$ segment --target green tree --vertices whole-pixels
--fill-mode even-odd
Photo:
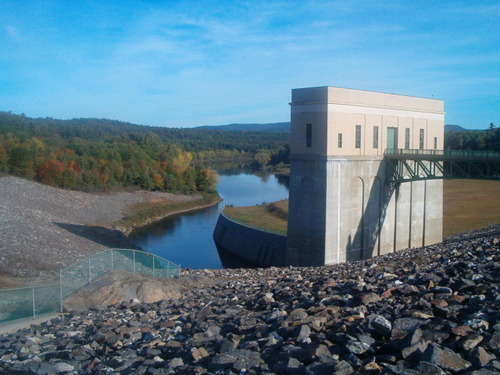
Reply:
[[[254,159],[258,167],[263,168],[265,168],[271,159],[271,156],[269,152],[264,150],[259,151],[254,157]]]
[[[216,173],[210,169],[197,169],[196,187],[198,191],[207,192],[211,192],[209,193],[215,192],[218,179],[218,177]]]
[[[32,155],[29,150],[26,146],[17,146],[12,149],[10,153],[8,164],[9,164],[9,173],[19,176],[33,177],[34,176]]]
[[[7,153],[3,145],[0,142],[0,171],[2,171],[6,170],[8,158]]]

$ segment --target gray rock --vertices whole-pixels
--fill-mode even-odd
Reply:
[[[182,359],[177,357],[172,359],[168,362],[168,368],[173,369],[175,368],[184,366],[184,363]]]
[[[491,349],[500,349],[500,331],[496,330],[498,331],[494,332],[491,338],[488,342],[487,347]]]
[[[445,373],[441,368],[434,364],[427,362],[424,361],[420,362],[418,366],[418,370],[420,375],[444,375]]]
[[[281,361],[276,364],[273,368],[273,369],[277,374],[296,375],[300,375],[304,373],[305,371],[305,366],[295,358],[289,358]]]
[[[317,363],[312,363],[306,367],[306,374],[309,375],[330,375],[335,372],[334,371],[335,367],[333,364]]]
[[[296,329],[294,332],[297,341],[301,342],[309,338],[311,331],[308,325],[306,324],[304,324],[300,326],[296,328]]]
[[[458,354],[448,348],[441,348],[437,345],[431,344],[423,354],[422,356],[422,360],[436,365],[445,370],[449,370],[454,372],[458,372],[467,369],[471,366],[471,363],[465,360]]]
[[[355,372],[354,371],[354,370],[350,363],[344,360],[335,365],[335,371],[334,369],[333,375],[349,375]]]
[[[55,371],[59,374],[64,374],[72,371],[76,368],[72,365],[64,362],[60,362],[55,365]]]
[[[209,356],[209,354],[206,350],[206,349],[202,347],[202,348],[193,349],[191,352],[191,354],[192,358],[196,361],[199,361]]]
[[[392,325],[391,322],[384,317],[380,315],[375,315],[370,321],[370,326],[376,331],[384,335],[388,335],[390,334],[392,329]]]
[[[418,341],[412,345],[403,348],[401,351],[403,358],[406,359],[410,360],[415,357],[419,358],[426,350],[429,344],[429,342],[425,340],[420,340]]]
[[[411,369],[405,368],[404,366],[400,365],[393,365],[387,364],[386,366],[393,374],[400,375],[419,375],[420,373],[419,371]]]
[[[465,338],[461,344],[464,350],[469,351],[474,348],[483,340],[483,336],[480,335],[476,333],[474,333],[469,335]]]
[[[372,348],[369,345],[358,340],[350,340],[346,345],[346,349],[353,354],[358,355],[365,353]]]
[[[476,370],[470,373],[472,375],[498,375],[499,373],[498,371],[489,369],[479,369],[481,370]]]
[[[468,359],[472,364],[475,368],[480,368],[485,366],[491,361],[495,360],[496,356],[489,353],[482,347],[480,346],[476,346],[469,356]]]
[[[209,364],[208,367],[210,371],[216,371],[220,370],[229,369],[236,363],[237,359],[237,357],[228,353],[224,353],[222,354],[216,355]]]
[[[357,306],[358,305],[366,305],[379,302],[381,299],[378,294],[377,294],[373,292],[368,292],[370,293],[360,293],[354,296],[352,300],[352,303]]]
[[[420,319],[412,318],[399,318],[394,321],[394,327],[392,328],[396,329],[409,332],[413,331],[419,328],[428,321]]]

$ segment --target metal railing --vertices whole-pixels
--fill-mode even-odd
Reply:
[[[459,150],[448,150],[426,149],[386,149],[386,155],[400,155],[423,156],[441,156],[445,158],[473,159],[500,158],[500,152],[488,151],[481,151]]]
[[[43,285],[38,286],[4,289],[0,289],[0,324],[11,321],[23,319],[35,319],[39,316],[60,311],[61,307],[60,302],[60,287],[58,283],[55,284]]]
[[[59,283],[37,286],[20,288],[0,289],[0,324],[10,321],[29,318],[36,318],[41,315],[63,311],[64,299],[72,293],[89,284],[107,272],[113,270],[123,270],[157,277],[170,278],[180,275],[180,266],[160,257],[143,251],[127,249],[111,249],[96,254],[60,270],[60,278]]]

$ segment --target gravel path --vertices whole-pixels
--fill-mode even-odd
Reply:
[[[106,224],[121,219],[130,205],[162,198],[180,202],[195,199],[195,196],[179,195],[166,193],[141,191],[94,194],[59,189],[11,176],[0,177],[0,276],[20,276],[26,278],[45,278],[53,276],[54,272],[92,253],[102,251],[111,246],[131,248],[133,244],[119,231],[105,228]]]

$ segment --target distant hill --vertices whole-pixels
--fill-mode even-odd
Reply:
[[[279,122],[277,123],[269,123],[259,124],[255,123],[249,124],[232,124],[226,125],[204,126],[199,126],[194,129],[207,129],[228,131],[251,132],[261,132],[284,133],[290,133],[290,122]]]
[[[146,190],[153,190],[189,193],[205,192],[212,193],[215,188],[215,174],[203,165],[214,160],[246,160],[263,167],[270,163],[287,162],[289,137],[289,132],[275,132],[266,127],[267,131],[225,131],[216,127],[204,129],[196,128],[171,128],[144,126],[104,119],[84,119],[61,120],[50,118],[34,118],[0,111],[0,172],[32,179],[46,184],[64,188],[84,190],[106,190],[124,187],[139,187]]]
[[[444,129],[445,133],[454,132],[463,132],[468,130],[464,128],[463,127],[458,125],[446,124]]]
[[[279,122],[277,123],[266,123],[260,124],[256,123],[246,124],[238,124],[238,123],[226,125],[202,126],[195,127],[194,129],[204,129],[217,130],[228,131],[251,132],[261,132],[284,133],[290,133],[290,122]],[[463,132],[469,130],[458,125],[446,124],[444,128],[445,133],[454,132]]]

